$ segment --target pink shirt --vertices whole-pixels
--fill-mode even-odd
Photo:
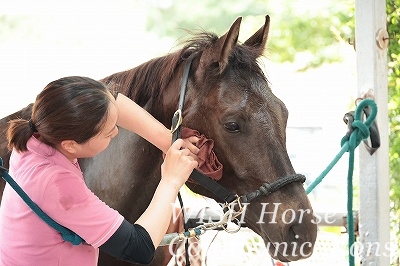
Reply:
[[[97,265],[98,257],[98,247],[110,238],[122,223],[123,217],[115,210],[109,207],[90,191],[84,182],[83,175],[77,162],[73,163],[62,154],[33,137],[27,142],[28,152],[18,153],[13,151],[10,161],[10,174],[14,179],[40,208],[54,220],[78,234],[88,243],[75,246],[63,240],[60,234],[48,225],[32,211],[14,190],[7,184],[4,191],[0,209],[0,266],[20,266],[31,265],[50,266],[83,265],[88,266]]]

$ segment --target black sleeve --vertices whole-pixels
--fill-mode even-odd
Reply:
[[[118,259],[130,262],[133,262],[145,264],[149,264],[152,260],[154,256],[155,248],[153,243],[146,229],[139,225],[129,223],[125,218],[121,225],[117,230],[104,244],[99,247],[100,250]]]

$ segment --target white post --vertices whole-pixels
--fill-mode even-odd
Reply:
[[[390,245],[389,214],[389,164],[388,133],[389,129],[388,122],[388,90],[387,47],[380,48],[377,43],[377,32],[381,29],[386,30],[386,0],[355,0],[356,21],[355,28],[356,32],[357,74],[357,81],[358,93],[360,94],[372,89],[378,108],[378,112],[376,120],[379,128],[381,145],[379,149],[371,156],[366,150],[362,142],[359,147],[359,165],[360,171],[359,175],[360,193],[359,228],[360,236],[359,243],[362,244],[361,261],[362,265],[386,266],[390,264],[389,249]]]

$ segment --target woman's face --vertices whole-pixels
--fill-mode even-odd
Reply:
[[[79,149],[76,155],[77,158],[83,158],[92,157],[96,155],[105,149],[109,144],[112,138],[114,138],[118,133],[118,129],[116,124],[118,117],[118,109],[113,98],[109,108],[108,116],[102,131],[98,134],[90,139],[86,142],[82,144],[78,144]]]

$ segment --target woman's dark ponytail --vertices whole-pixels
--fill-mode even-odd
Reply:
[[[14,149],[13,148],[19,152],[27,151],[27,143],[30,138],[37,130],[33,130],[30,124],[34,127],[33,123],[27,120],[23,119],[15,119],[10,121],[9,122],[9,127],[7,132],[8,148],[10,150]]]

